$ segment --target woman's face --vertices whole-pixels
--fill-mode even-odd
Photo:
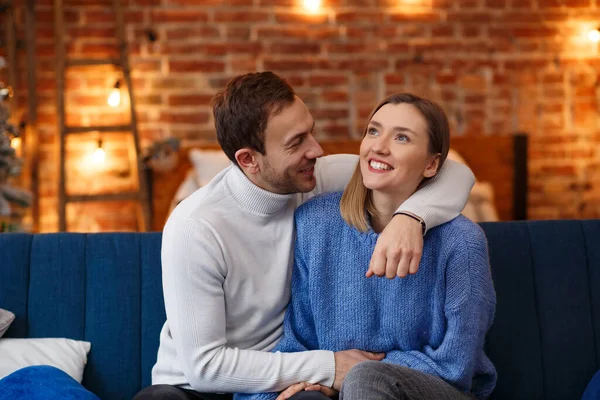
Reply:
[[[360,149],[360,164],[364,185],[369,189],[389,193],[395,193],[409,195],[415,191],[423,178],[434,176],[436,172],[439,156],[429,154],[428,148],[429,142],[428,125],[421,113],[412,105],[405,103],[398,104],[387,104],[381,107],[373,116],[367,128],[366,134],[362,141]]]

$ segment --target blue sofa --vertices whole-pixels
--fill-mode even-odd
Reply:
[[[160,255],[161,233],[113,233],[109,234],[0,234],[0,307],[13,311],[17,317],[6,337],[64,337],[91,341],[92,347],[82,384],[105,400],[131,399],[139,389],[150,384],[151,369],[155,361],[160,329],[165,319],[161,285]],[[567,400],[580,398],[589,380],[600,367],[600,221],[544,221],[481,224],[488,237],[493,276],[498,299],[495,321],[487,337],[487,352],[497,368],[499,376],[493,399],[546,399]]]

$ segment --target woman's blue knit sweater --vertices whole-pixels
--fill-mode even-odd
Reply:
[[[496,385],[496,371],[483,350],[485,335],[493,320],[496,299],[490,272],[486,238],[479,226],[462,216],[429,231],[425,238],[422,257],[418,273],[402,279],[368,278],[364,277],[379,234],[371,230],[363,233],[345,223],[339,212],[341,192],[317,197],[300,207],[296,213],[296,230],[295,265],[292,278],[292,296],[284,321],[284,337],[272,351],[291,352],[318,349],[337,351],[353,349],[387,353],[383,361],[404,366],[440,377],[462,391],[474,393],[478,397],[487,397]],[[275,399],[276,393],[264,393],[252,395],[237,395],[235,399]]]

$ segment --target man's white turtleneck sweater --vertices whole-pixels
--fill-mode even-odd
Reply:
[[[282,390],[295,383],[305,381],[331,386],[335,375],[334,353],[330,351],[313,351],[298,353],[268,353],[281,338],[284,313],[290,298],[290,283],[293,260],[294,231],[294,211],[301,204],[316,194],[343,190],[355,168],[358,158],[351,155],[337,155],[320,158],[315,166],[316,188],[311,193],[282,195],[266,191],[253,184],[237,166],[230,166],[220,173],[207,185],[194,193],[177,206],[167,221],[162,237],[162,272],[164,297],[167,319],[161,332],[157,361],[152,371],[152,383],[174,385],[202,392],[265,392]],[[475,180],[468,168],[448,160],[433,182],[421,189],[399,208],[424,218],[428,228],[450,220],[460,213]]]

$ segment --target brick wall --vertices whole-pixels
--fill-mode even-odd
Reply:
[[[323,0],[323,13],[307,16],[299,0],[127,0],[127,22],[139,121],[144,146],[156,139],[173,136],[188,140],[215,140],[208,103],[212,95],[234,74],[258,70],[272,70],[286,77],[309,106],[316,120],[319,139],[357,137],[372,106],[387,93],[409,90],[441,102],[450,117],[454,135],[469,135],[475,142],[480,135],[503,135],[522,130],[530,134],[529,214],[531,218],[600,218],[600,138],[598,122],[598,45],[589,41],[587,31],[600,25],[600,4],[593,0]],[[56,230],[56,134],[52,1],[37,1],[37,70],[41,148],[41,231]],[[115,56],[113,16],[107,0],[66,0],[65,13],[69,56]],[[127,118],[125,105],[111,110],[104,101],[118,74],[114,69],[89,68],[69,71],[67,101],[68,123],[120,122]],[[104,165],[92,165],[86,159],[94,148],[95,136],[69,142],[72,163],[84,168],[77,173],[70,169],[70,191],[101,190],[131,187],[131,170],[117,155],[125,150],[119,138],[105,138],[108,159]],[[89,230],[124,230],[136,227],[131,204],[106,205],[88,204],[69,209],[70,229]],[[157,35],[155,43],[148,40],[149,29]]]

